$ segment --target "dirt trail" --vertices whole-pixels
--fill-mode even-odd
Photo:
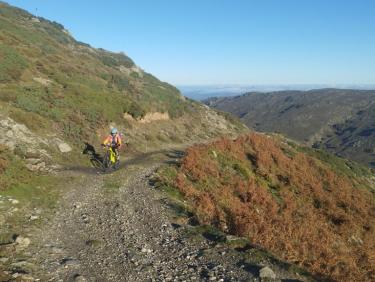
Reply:
[[[178,156],[177,151],[159,151],[126,161],[122,169],[111,175],[96,174],[94,170],[84,169],[66,172],[67,176],[74,174],[80,176],[80,181],[61,198],[56,215],[38,232],[31,237],[33,244],[33,263],[39,267],[32,275],[41,281],[259,281],[258,277],[260,266],[245,264],[239,252],[203,238],[195,236],[188,236],[189,226],[182,226],[171,223],[170,218],[171,209],[165,203],[165,195],[152,187],[149,182],[150,177],[157,167],[166,162],[175,161]],[[111,180],[116,178],[121,182],[120,187],[112,187]]]
[[[161,152],[145,155],[129,161],[125,168],[110,176],[93,173],[91,169],[71,173],[86,173],[90,175],[82,178],[82,182],[68,192],[61,201],[61,206],[56,216],[48,225],[42,235],[43,239],[36,255],[38,259],[37,265],[42,267],[41,272],[48,275],[40,278],[55,281],[72,281],[76,280],[103,281],[194,280],[210,279],[209,272],[212,268],[218,279],[231,280],[231,276],[226,269],[216,268],[221,263],[213,261],[206,261],[206,257],[200,253],[209,247],[208,242],[191,242],[181,234],[183,230],[176,229],[170,222],[166,206],[162,204],[163,195],[153,189],[149,182],[149,177],[159,165],[170,158]],[[109,177],[121,179],[121,186],[116,192],[105,187]],[[243,276],[250,276],[245,271]]]

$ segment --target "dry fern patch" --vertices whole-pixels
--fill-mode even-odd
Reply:
[[[354,163],[315,151],[304,149],[281,138],[253,133],[234,140],[222,139],[210,144],[196,145],[188,149],[179,166],[169,169],[168,177],[163,177],[163,172],[159,173],[161,178],[170,187],[174,187],[189,205],[200,223],[212,225],[228,233],[246,237],[256,244],[270,251],[289,262],[302,266],[323,279],[338,281],[375,281],[375,210],[374,191],[368,179],[373,177],[372,171],[357,167]]]

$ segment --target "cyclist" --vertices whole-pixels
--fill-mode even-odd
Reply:
[[[108,135],[101,145],[106,146],[111,146],[116,156],[116,160],[119,160],[119,157],[118,148],[120,148],[122,144],[122,140],[121,137],[116,128],[112,128],[109,137]]]

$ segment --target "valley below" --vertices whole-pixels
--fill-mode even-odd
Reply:
[[[317,148],[323,149],[342,157],[374,167],[375,129],[374,119],[375,107],[375,90],[327,89],[317,89],[306,91],[280,91],[264,93],[252,92],[234,97],[212,98],[205,100],[206,104],[216,109],[231,113],[239,118],[249,127],[257,131],[279,133],[289,138]]]

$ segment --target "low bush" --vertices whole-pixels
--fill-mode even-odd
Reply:
[[[129,107],[130,108],[126,109],[126,112],[132,116],[133,118],[138,119],[144,117],[144,116],[146,113],[146,112],[138,103],[134,102],[132,102]]]
[[[107,66],[112,67],[124,66],[129,68],[133,66],[134,66],[134,62],[128,57],[125,54],[121,53],[115,53],[109,52],[103,49],[99,49],[100,53],[101,54],[97,57],[101,62]]]
[[[27,60],[14,49],[0,43],[0,56],[1,60],[0,69],[0,83],[10,82],[11,81],[18,80],[22,74],[24,70],[28,65]]]

